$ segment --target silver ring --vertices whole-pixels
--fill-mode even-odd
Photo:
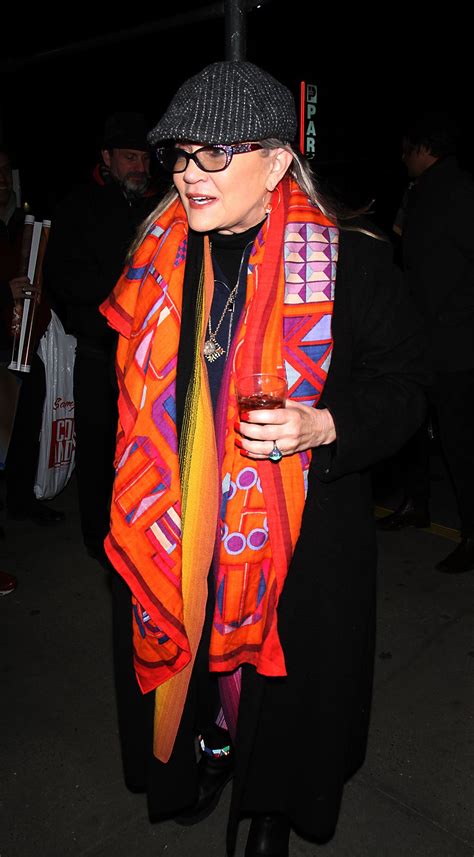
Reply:
[[[273,444],[273,448],[271,452],[268,457],[271,461],[275,462],[279,462],[282,459],[283,455],[279,448],[278,447],[276,441],[274,441]]]

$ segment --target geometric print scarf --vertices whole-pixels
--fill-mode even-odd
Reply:
[[[226,365],[215,416],[212,411],[206,367],[202,352],[213,292],[213,275],[207,237],[196,311],[196,350],[178,450],[176,426],[176,380],[187,233],[186,217],[179,201],[173,202],[151,228],[129,266],[101,310],[120,335],[117,356],[119,408],[115,481],[111,512],[111,530],[105,544],[109,558],[132,590],[135,671],[143,693],[156,688],[154,753],[165,762],[171,754],[204,621],[208,572],[214,555],[216,605],[210,643],[209,670],[232,674],[244,663],[252,663],[263,676],[282,676],[287,674],[277,626],[278,602],[299,534],[306,494],[311,451],[285,457],[278,463],[246,459],[236,445],[237,406],[234,380],[240,375],[262,372],[286,375],[290,399],[315,406],[323,390],[332,352],[331,330],[339,231],[308,199],[294,182],[286,178],[272,195],[271,212],[254,243],[248,263],[246,301]]]

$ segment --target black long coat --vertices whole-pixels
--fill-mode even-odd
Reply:
[[[372,684],[375,617],[376,544],[369,471],[370,465],[394,453],[422,422],[425,405],[424,343],[420,322],[398,270],[392,264],[389,244],[357,232],[342,230],[333,316],[333,357],[320,407],[328,407],[335,421],[337,440],[332,446],[313,450],[308,493],[301,533],[278,608],[278,623],[289,675],[284,679],[261,679],[252,667],[244,668],[229,835],[231,849],[238,813],[281,811],[289,814],[296,829],[324,842],[335,830],[345,780],[362,764],[366,749]]]

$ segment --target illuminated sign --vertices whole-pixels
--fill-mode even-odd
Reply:
[[[315,154],[316,132],[315,120],[317,101],[317,85],[304,82],[303,80],[300,85],[300,151],[309,158],[313,158]]]

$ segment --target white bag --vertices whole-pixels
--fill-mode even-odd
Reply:
[[[75,356],[76,340],[74,336],[66,334],[57,315],[52,310],[50,323],[40,342],[37,353],[45,365],[46,385],[46,393],[43,412],[39,457],[34,492],[37,499],[50,499],[60,493],[66,485],[74,469],[75,447],[74,400],[73,387],[73,373]]]

